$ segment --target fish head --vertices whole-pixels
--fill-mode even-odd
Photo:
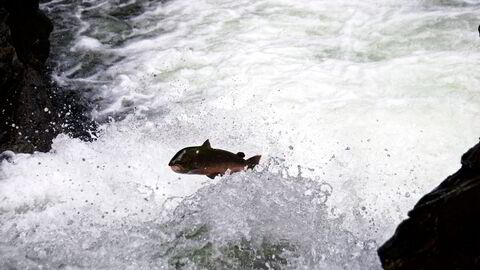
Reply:
[[[188,147],[181,150],[175,154],[168,164],[174,172],[179,173],[191,173],[193,170],[198,169],[197,162],[198,147]]]

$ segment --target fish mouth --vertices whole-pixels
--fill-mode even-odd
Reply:
[[[180,165],[176,164],[177,165],[170,165],[171,169],[175,172],[178,173],[182,173],[184,172],[184,168]]]

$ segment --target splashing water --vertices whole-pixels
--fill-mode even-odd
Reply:
[[[55,0],[42,5],[59,24],[53,35],[54,47],[52,58],[56,65],[55,80],[68,87],[82,89],[95,107],[93,114],[102,125],[97,141],[89,143],[59,135],[50,153],[18,154],[2,162],[0,171],[0,268],[223,269],[380,269],[375,251],[419,197],[457,168],[460,155],[476,141],[480,130],[478,62],[480,58],[476,20],[480,5],[466,1],[286,1],[278,0],[256,1],[91,1]],[[210,180],[206,177],[176,175],[165,165],[179,148],[200,144],[208,137],[213,147],[265,156],[257,170]]]

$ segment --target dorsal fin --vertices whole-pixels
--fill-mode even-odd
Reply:
[[[237,152],[239,153],[235,154],[241,158],[244,158],[245,156],[246,155],[242,152]]]
[[[209,140],[207,139],[202,145],[201,147],[204,148],[211,148],[211,146]]]

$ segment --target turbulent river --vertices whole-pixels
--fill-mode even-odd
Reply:
[[[91,1],[55,0],[40,5],[56,23],[51,60],[55,66],[53,77],[58,84],[81,91],[93,106],[92,116],[101,124],[95,142],[86,142],[63,135],[57,136],[50,153],[18,154],[0,166],[0,269],[381,269],[375,250],[387,239],[417,200],[459,167],[460,155],[476,142],[480,133],[480,44],[477,29],[480,6],[479,1],[441,0],[345,0],[331,1],[243,0],[153,1],[141,0]],[[169,159],[182,147],[202,144],[207,138],[215,148],[246,152],[247,157],[262,153],[262,162],[256,169],[211,180],[207,177],[175,174],[167,166]]]

